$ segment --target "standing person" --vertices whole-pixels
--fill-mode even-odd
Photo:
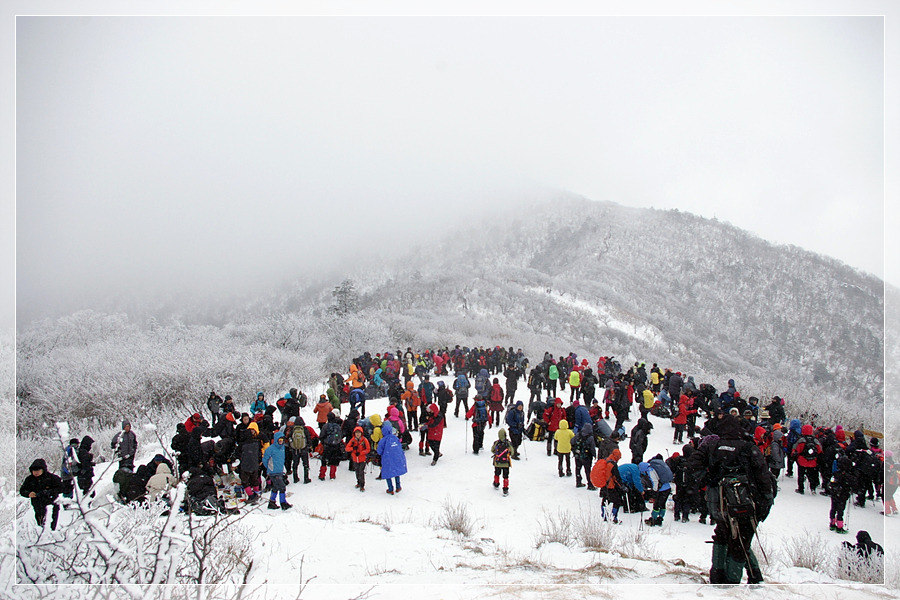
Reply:
[[[502,494],[507,497],[509,490],[509,472],[511,465],[512,447],[507,438],[506,432],[504,428],[500,428],[498,432],[498,438],[491,447],[492,459],[492,463],[494,468],[493,487],[497,490],[500,486],[500,479],[502,474],[503,480]]]
[[[61,468],[61,478],[62,486],[61,491],[64,498],[71,499],[73,495],[75,483],[75,477],[78,475],[79,465],[77,454],[79,442],[78,438],[72,438],[64,451],[64,455]]]
[[[526,383],[530,393],[528,407],[528,417],[535,411],[534,407],[536,402],[540,402],[544,385],[544,380],[543,375],[539,367],[533,367],[530,372]],[[543,411],[537,413],[539,418]],[[545,403],[541,402],[542,406]]]
[[[291,450],[291,462],[290,469],[293,475],[293,482],[296,483],[300,480],[298,472],[301,462],[304,470],[303,483],[307,484],[311,482],[309,475],[309,455],[310,445],[309,434],[306,428],[304,419],[300,416],[293,418],[294,422],[289,435],[289,443]]]
[[[356,426],[353,431],[353,436],[347,443],[345,448],[356,475],[357,482],[355,488],[363,492],[365,491],[365,469],[371,447],[369,442],[364,435],[364,429],[360,426]]]
[[[498,378],[493,378],[490,390],[489,402],[489,406],[491,413],[491,421],[496,422],[499,426],[501,422],[501,413],[504,408],[504,392],[502,387],[500,386]]]
[[[402,491],[400,477],[407,473],[407,468],[405,456],[400,441],[394,433],[391,423],[385,423],[382,427],[382,437],[377,446],[377,452],[381,459],[381,477],[387,484],[386,493],[393,495]]]
[[[581,372],[577,369],[572,369],[568,377],[568,381],[570,388],[570,401],[581,399]]]
[[[407,420],[410,428],[414,429],[418,429],[419,423],[418,414],[418,410],[421,404],[421,396],[415,389],[415,384],[410,380],[406,385],[406,389],[401,396],[407,416]]]
[[[648,437],[653,426],[648,419],[641,417],[631,432],[631,440],[629,444],[632,454],[632,458],[631,462],[634,464],[640,464],[643,460],[643,455],[648,446]]]
[[[445,423],[445,417],[436,404],[433,403],[428,406],[427,411],[428,417],[426,421],[422,426],[425,431],[427,440],[430,450],[434,457],[430,465],[435,467],[441,455],[440,449]]]
[[[563,407],[563,402],[560,398],[556,398],[551,405],[546,408],[543,413],[543,421],[545,425],[547,433],[547,456],[551,456],[552,451],[555,449],[555,434],[559,427],[559,423],[567,416]]]
[[[600,490],[599,494],[601,499],[601,515],[604,521],[608,521],[612,515],[612,522],[618,525],[617,515],[620,507],[625,504],[623,485],[619,477],[617,463],[621,457],[621,453],[618,448],[614,448],[608,456],[597,461],[591,470],[590,477],[591,483]],[[608,504],[612,506],[611,510],[606,509]]]
[[[77,482],[83,496],[87,495],[93,484],[94,468],[92,449],[94,441],[89,435],[85,435],[80,442],[77,454],[79,465],[79,469],[77,477]],[[95,494],[91,491],[91,498]]]
[[[119,458],[119,469],[125,468],[130,470],[134,470],[134,459],[137,450],[138,444],[135,433],[131,429],[131,423],[127,420],[122,420],[122,430],[116,433],[111,442],[111,448],[116,451]]]
[[[521,400],[515,403],[512,407],[508,409],[505,421],[508,428],[510,441],[513,449],[512,456],[512,460],[519,460],[518,447],[522,444],[522,439],[525,429],[525,422],[524,405]]]
[[[313,410],[316,415],[316,419],[320,434],[321,435],[322,430],[329,419],[328,418],[333,410],[333,406],[326,395],[322,394],[319,398],[319,400]]]
[[[237,434],[240,447],[240,479],[249,503],[255,503],[259,499],[261,459],[262,455],[258,423],[250,422],[246,427],[239,430]]]
[[[706,437],[687,460],[686,471],[699,482],[707,485],[707,499],[711,515],[716,525],[713,537],[712,564],[710,571],[710,583],[740,583],[744,568],[749,569],[748,583],[762,583],[762,574],[751,547],[757,524],[767,517],[773,501],[772,479],[764,458],[759,449],[754,443],[743,438],[739,420],[730,415],[725,415],[718,424],[718,439],[714,436]],[[754,502],[748,504],[746,495],[738,493],[732,482],[746,482]],[[728,504],[719,498],[732,498]]]
[[[337,415],[333,413],[328,413],[328,421],[322,429],[320,436],[323,448],[321,458],[321,462],[318,480],[325,481],[326,468],[329,468],[329,476],[331,480],[336,479],[336,473],[342,457],[342,436],[341,427],[338,421]]]
[[[559,377],[559,370],[552,358],[547,368],[547,398],[548,402],[552,397],[555,397],[557,388],[557,384]]]
[[[513,364],[510,364],[506,369],[504,373],[506,380],[506,389],[504,403],[508,406],[512,404],[515,398],[515,394],[517,390],[519,372]]]
[[[458,418],[459,414],[460,403],[462,403],[464,407],[464,414],[469,411],[468,398],[470,383],[464,371],[460,371],[456,373],[456,377],[452,385],[455,392],[456,401],[455,406],[454,416]]]
[[[811,424],[807,424],[802,427],[801,432],[802,436],[794,446],[791,453],[796,459],[798,467],[798,487],[796,492],[800,494],[804,494],[804,480],[808,477],[811,491],[814,495],[819,483],[819,475],[817,467],[818,456],[822,454],[822,449],[820,443],[813,435],[813,428]]]
[[[55,530],[58,521],[60,506],[56,501],[62,490],[62,481],[59,476],[49,472],[44,459],[38,458],[30,466],[30,474],[25,479],[20,489],[20,495],[30,499],[38,527],[44,526],[48,506],[53,505],[51,524],[51,530]]]
[[[554,435],[554,439],[556,443],[556,451],[558,458],[558,471],[559,477],[563,477],[563,462],[565,462],[566,469],[565,476],[572,476],[571,465],[571,452],[572,448],[571,443],[575,433],[569,429],[567,420],[563,419],[559,423],[559,427]]]
[[[218,396],[215,391],[211,391],[207,401],[207,407],[211,414],[211,426],[215,427],[221,411],[221,406],[223,402],[222,398]]]
[[[792,419],[789,424],[789,429],[786,440],[787,469],[786,474],[787,477],[793,477],[794,465],[796,458],[792,451],[801,436],[801,430],[802,428],[800,419]]]
[[[472,418],[473,442],[473,453],[477,455],[483,446],[483,442],[485,425],[491,423],[486,401],[480,395],[476,395],[474,401],[473,405],[465,415],[466,420]]]
[[[588,490],[592,491],[596,489],[590,478],[590,472],[596,452],[596,443],[592,424],[588,422],[579,428],[578,432],[574,440],[573,451],[575,458],[575,469],[576,487],[578,488],[587,486]],[[582,472],[583,470],[586,484],[582,482]]]
[[[284,434],[280,431],[274,433],[273,439],[273,443],[267,447],[263,455],[263,463],[265,467],[270,481],[271,481],[270,494],[268,509],[274,510],[279,508],[275,501],[277,493],[282,510],[286,510],[292,507],[286,500],[286,485],[284,476],[285,460]]]
[[[856,478],[852,462],[849,458],[842,454],[837,458],[834,472],[831,478],[830,485],[831,506],[830,511],[830,530],[839,533],[848,533],[844,526],[844,512],[851,494],[856,484]]]

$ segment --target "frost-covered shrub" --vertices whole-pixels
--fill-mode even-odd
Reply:
[[[538,520],[539,525],[539,529],[536,541],[535,548],[540,548],[542,545],[550,543],[558,543],[569,546],[573,544],[576,539],[573,526],[574,522],[572,514],[567,511],[550,512],[544,509],[542,519]]]
[[[862,557],[854,550],[841,546],[834,554],[832,570],[834,577],[854,581],[870,584],[880,584],[885,583],[885,561],[883,555],[875,555],[868,557]]]
[[[799,535],[793,536],[787,540],[783,547],[785,559],[787,566],[806,568],[818,572],[824,572],[828,570],[829,564],[832,560],[832,554],[828,549],[827,545],[820,534],[805,530]]]
[[[453,531],[465,538],[469,538],[475,532],[477,525],[477,521],[471,512],[469,503],[459,502],[455,503],[448,498],[443,503],[441,511],[437,516],[436,523],[439,527]]]

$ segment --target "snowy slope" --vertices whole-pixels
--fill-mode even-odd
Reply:
[[[670,512],[662,528],[647,528],[638,514],[623,514],[623,525],[609,527],[618,540],[612,552],[587,551],[573,539],[571,545],[552,543],[535,547],[549,515],[571,514],[576,524],[598,517],[600,503],[597,493],[575,488],[574,477],[558,478],[555,457],[547,457],[544,443],[524,441],[521,460],[512,465],[508,498],[492,487],[490,453],[471,454],[471,433],[462,418],[454,418],[451,409],[442,445],[443,458],[432,468],[430,457],[419,457],[414,443],[407,455],[409,473],[402,478],[403,493],[393,496],[385,494],[385,485],[370,471],[364,494],[354,489],[354,476],[343,463],[335,481],[316,479],[318,463],[311,464],[312,484],[289,484],[291,511],[267,511],[263,502],[242,522],[258,532],[256,562],[251,582],[295,585],[309,581],[304,597],[339,598],[356,596],[376,586],[367,597],[386,598],[401,590],[406,597],[472,597],[495,593],[501,597],[564,597],[562,585],[587,584],[596,592],[614,591],[619,584],[647,584],[671,597],[726,594],[724,590],[700,585],[709,568],[711,526],[698,523],[696,514],[690,523],[673,523]],[[782,478],[781,491],[769,518],[758,533],[769,562],[755,546],[768,584],[835,583],[828,575],[783,564],[792,539],[820,535],[825,548],[834,548],[861,529],[867,529],[878,544],[899,537],[900,519],[880,516],[881,505],[849,509],[850,536],[840,536],[828,531],[829,497],[794,494],[795,480]],[[437,524],[447,504],[463,504],[477,520],[477,529],[467,540]],[[654,427],[646,457],[676,451],[669,422],[651,417]],[[883,597],[883,588],[856,586],[852,597]],[[368,402],[367,414],[384,411],[386,399]],[[110,469],[100,487],[101,494],[112,490]],[[496,427],[485,432],[486,449],[496,438]],[[160,449],[147,443],[141,463]],[[808,588],[780,588],[779,597],[785,596]],[[521,384],[516,397],[527,403],[528,390]],[[301,412],[308,423],[315,421],[310,407]],[[627,444],[623,444],[623,460],[631,459]]]

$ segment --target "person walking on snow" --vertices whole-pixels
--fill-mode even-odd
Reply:
[[[500,478],[503,477],[503,495],[507,497],[509,490],[509,472],[511,465],[512,447],[507,438],[505,429],[500,428],[498,432],[498,438],[491,447],[492,459],[494,470],[493,487],[497,490],[500,486]]]

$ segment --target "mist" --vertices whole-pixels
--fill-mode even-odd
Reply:
[[[883,18],[506,18],[20,17],[17,23],[17,321],[20,327],[38,318],[103,305],[109,298],[241,294],[270,289],[288,279],[353,269],[361,257],[386,261],[461,224],[475,236],[491,210],[562,191],[634,206],[672,207],[726,220],[770,240],[826,253],[865,271],[884,277],[883,235],[866,216],[883,212]]]

